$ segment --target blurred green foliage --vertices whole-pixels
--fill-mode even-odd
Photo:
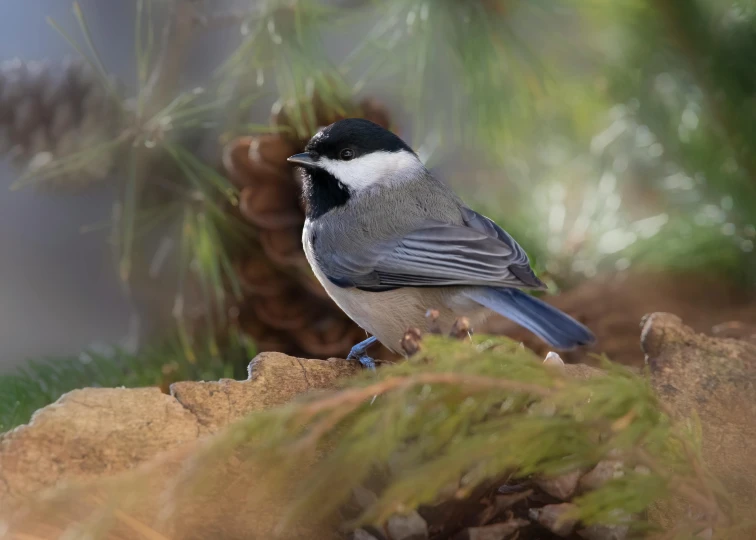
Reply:
[[[489,178],[469,195],[481,208],[504,224],[559,284],[570,285],[603,272],[630,268],[712,273],[750,287],[755,284],[756,169],[752,155],[756,142],[753,119],[756,77],[751,67],[756,56],[756,21],[752,4],[739,2],[628,0],[600,5],[594,2],[572,3],[568,19],[555,5],[544,11],[546,18],[578,21],[561,29],[571,36],[557,73],[547,95],[532,94],[531,101],[540,105],[526,123],[499,123],[499,131],[508,133],[511,144],[500,146],[503,137],[488,137],[497,144],[483,149],[493,159],[484,175]],[[456,183],[464,194],[469,177]]]
[[[563,286],[636,263],[657,269],[714,271],[749,284],[756,238],[756,162],[751,151],[756,138],[752,60],[756,55],[756,23],[752,4],[742,1],[625,0],[609,3],[592,1],[412,0],[325,2],[318,0],[265,0],[230,16],[207,5],[202,13],[177,0],[174,8],[212,28],[218,20],[238,30],[238,40],[203,92],[164,94],[154,91],[165,68],[160,59],[172,43],[159,44],[151,0],[139,0],[136,13],[135,56],[138,76],[134,110],[125,107],[125,131],[102,147],[133,144],[126,188],[117,223],[121,275],[128,279],[135,247],[134,228],[143,203],[144,162],[168,149],[179,171],[172,183],[193,202],[239,204],[234,189],[197,160],[191,163],[192,139],[264,130],[267,122],[252,113],[255,100],[273,94],[286,109],[294,134],[305,139],[315,128],[316,107],[336,115],[348,113],[351,96],[379,90],[399,104],[402,133],[431,165],[451,154],[461,194],[516,233],[539,266]],[[75,13],[86,48],[64,33],[76,50],[86,54],[108,88],[113,87],[91,38],[84,14],[77,6]],[[214,263],[206,260],[194,270],[222,296]],[[38,172],[44,175],[75,166],[99,149],[94,148]],[[326,42],[341,38],[350,52],[343,58],[334,57]],[[470,182],[471,176],[486,177],[485,182]]]

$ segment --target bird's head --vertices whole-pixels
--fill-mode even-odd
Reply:
[[[377,184],[393,184],[413,175],[424,168],[418,157],[406,143],[393,133],[370,121],[363,119],[350,118],[338,121],[324,128],[312,137],[305,148],[305,152],[289,157],[287,161],[305,169],[305,177],[310,174],[310,180],[316,182],[337,182],[352,195]]]

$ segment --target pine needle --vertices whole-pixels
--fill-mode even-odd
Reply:
[[[123,105],[117,91],[102,62],[91,38],[87,24],[78,2],[74,2],[73,6],[73,10],[88,47],[93,55],[94,59],[87,55],[70,35],[53,19],[49,17],[46,18],[47,23],[66,40],[69,44],[93,69],[98,75],[103,86],[122,112],[123,110]]]

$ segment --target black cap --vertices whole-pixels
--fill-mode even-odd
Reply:
[[[307,144],[305,151],[315,158],[322,156],[332,159],[339,159],[339,155],[342,150],[348,148],[354,152],[354,157],[378,151],[389,152],[397,152],[403,150],[413,153],[412,149],[396,135],[380,126],[366,119],[350,118],[338,121],[328,126],[315,135]]]

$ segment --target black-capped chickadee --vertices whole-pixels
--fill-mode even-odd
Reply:
[[[377,340],[391,350],[399,353],[401,339],[409,327],[424,327],[427,310],[438,309],[440,329],[448,331],[459,316],[467,316],[473,325],[494,311],[528,329],[556,349],[566,350],[595,341],[589,329],[559,310],[518,289],[545,289],[545,285],[533,272],[526,254],[513,238],[490,219],[469,209],[449,187],[432,176],[409,146],[391,132],[365,119],[344,119],[321,130],[308,142],[304,153],[293,155],[287,161],[302,168],[306,218],[302,239],[306,256],[317,278],[342,310],[372,336],[353,347],[349,357],[372,369],[375,365],[366,350]]]

